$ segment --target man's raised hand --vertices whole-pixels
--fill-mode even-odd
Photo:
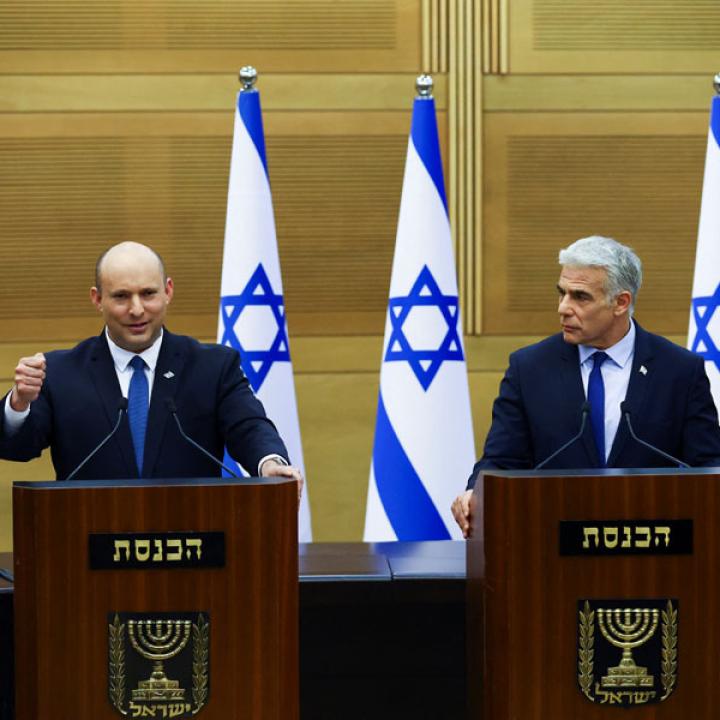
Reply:
[[[37,353],[33,356],[21,358],[15,370],[14,379],[15,384],[12,391],[10,402],[12,409],[21,412],[27,410],[32,402],[38,398],[46,375],[46,361],[43,353]]]

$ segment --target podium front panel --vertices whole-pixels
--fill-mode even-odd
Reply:
[[[473,720],[598,720],[626,716],[644,720],[717,719],[720,706],[720,644],[717,639],[720,632],[718,574],[720,563],[720,479],[715,472],[648,472],[628,474],[616,471],[603,475],[487,472],[480,478],[473,499],[475,525],[468,546],[468,682]],[[561,554],[561,532],[570,530],[570,540]]]
[[[298,636],[297,493],[294,481],[261,482],[208,480],[159,483],[126,482],[16,483],[13,489],[16,656],[16,720],[101,720],[122,717],[184,717],[199,714],[208,720],[235,718],[281,719],[298,718]],[[90,569],[90,537],[115,538],[118,569]],[[203,559],[201,537],[209,532],[224,539],[223,566],[209,566]],[[184,689],[170,669],[181,664],[190,679]],[[174,567],[171,561],[181,556],[191,567]],[[128,554],[136,562],[133,568],[124,562]]]

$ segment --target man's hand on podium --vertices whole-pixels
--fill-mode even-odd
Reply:
[[[463,534],[464,539],[470,537],[471,530],[470,523],[470,502],[473,492],[472,490],[467,490],[456,498],[452,504],[451,509],[453,515]]]
[[[298,468],[290,465],[284,465],[271,458],[263,462],[261,469],[261,477],[288,477],[296,480],[298,489],[298,504],[300,503],[304,482],[302,474]]]

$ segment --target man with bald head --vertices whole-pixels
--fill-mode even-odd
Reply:
[[[123,242],[110,248],[98,259],[91,299],[106,324],[101,334],[81,342],[75,348],[21,358],[15,370],[14,386],[6,396],[0,418],[0,458],[27,462],[49,446],[58,480],[66,479],[113,428],[119,416],[121,420],[117,433],[74,477],[80,479],[165,478],[219,476],[219,467],[181,437],[170,411],[176,409],[186,433],[220,460],[225,448],[252,475],[293,477],[302,486],[300,471],[289,465],[286,448],[242,372],[238,352],[225,346],[200,344],[192,338],[171,334],[163,325],[174,291],[173,280],[166,275],[162,259],[150,247],[132,242]],[[124,416],[124,397],[128,401],[128,417]]]

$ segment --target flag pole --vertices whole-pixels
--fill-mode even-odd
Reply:
[[[375,432],[369,477],[364,538],[366,542],[440,540],[462,537],[450,511],[452,500],[462,490],[475,458],[468,380],[463,343],[456,269],[450,229],[431,76],[424,74],[415,79],[415,93],[401,197],[386,317]]]
[[[248,64],[238,71],[241,87],[236,98],[230,167],[217,336],[218,342],[237,350],[244,373],[253,391],[284,440],[291,463],[305,473],[285,305],[265,142],[257,70]],[[298,528],[300,541],[312,541],[307,479],[301,501]],[[245,467],[246,474],[256,475],[258,467]],[[235,460],[226,453],[225,462],[232,467]]]

